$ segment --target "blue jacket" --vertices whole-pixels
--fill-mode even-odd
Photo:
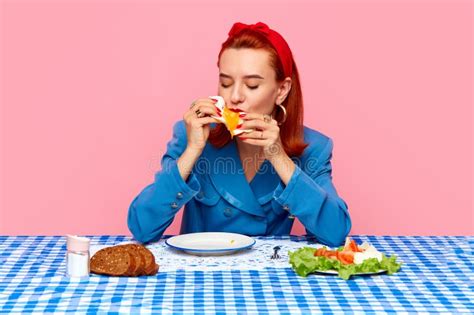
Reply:
[[[308,235],[314,235],[319,242],[335,247],[342,244],[352,227],[347,204],[338,195],[332,181],[332,169],[330,160],[332,156],[333,143],[331,139],[317,131],[304,127],[304,139],[308,146],[300,157],[292,159],[297,166],[287,186],[283,183],[269,161],[265,160],[257,173],[250,183],[246,179],[236,145],[235,140],[219,149],[208,143],[196,163],[188,179],[184,181],[178,172],[177,161],[186,148],[187,140],[185,125],[181,120],[174,125],[172,138],[167,145],[167,151],[161,161],[162,169],[156,173],[154,182],[143,189],[131,203],[128,214],[128,226],[135,239],[144,243],[158,240],[170,224],[181,207],[185,205],[181,227],[181,233],[215,231],[239,233],[249,235],[289,235],[296,216],[304,226]]]

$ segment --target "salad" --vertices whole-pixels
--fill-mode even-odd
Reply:
[[[305,277],[312,272],[323,271],[336,271],[341,278],[347,280],[353,275],[379,272],[386,271],[389,275],[398,271],[401,267],[401,263],[396,261],[396,256],[387,257],[373,246],[366,242],[362,243],[361,245],[357,245],[355,241],[347,237],[344,245],[332,251],[326,247],[319,248],[303,247],[293,252],[289,251],[289,261],[296,273],[301,276]]]

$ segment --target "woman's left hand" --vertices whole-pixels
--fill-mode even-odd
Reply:
[[[253,129],[255,131],[243,133],[237,136],[241,140],[245,143],[263,147],[263,151],[266,159],[269,159],[278,155],[284,153],[282,143],[280,137],[280,129],[276,120],[275,120],[269,115],[254,113],[246,113],[244,117],[241,117],[244,122],[242,124],[238,129]]]

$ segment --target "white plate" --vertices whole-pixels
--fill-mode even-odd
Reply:
[[[245,235],[235,233],[215,232],[204,232],[202,233],[192,233],[175,236],[170,238],[165,241],[166,244],[174,249],[181,250],[190,254],[197,255],[224,255],[234,253],[241,250],[251,248],[255,243],[254,239]]]
[[[380,270],[375,272],[371,272],[359,273],[353,274],[353,276],[366,275],[374,275],[381,274],[386,272],[386,270]],[[338,272],[335,270],[326,270],[324,271],[314,271],[317,273],[332,275],[338,275]]]

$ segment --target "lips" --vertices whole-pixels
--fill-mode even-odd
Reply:
[[[245,111],[243,111],[243,110],[235,108],[234,109],[230,108],[227,108],[231,111],[240,113]]]

